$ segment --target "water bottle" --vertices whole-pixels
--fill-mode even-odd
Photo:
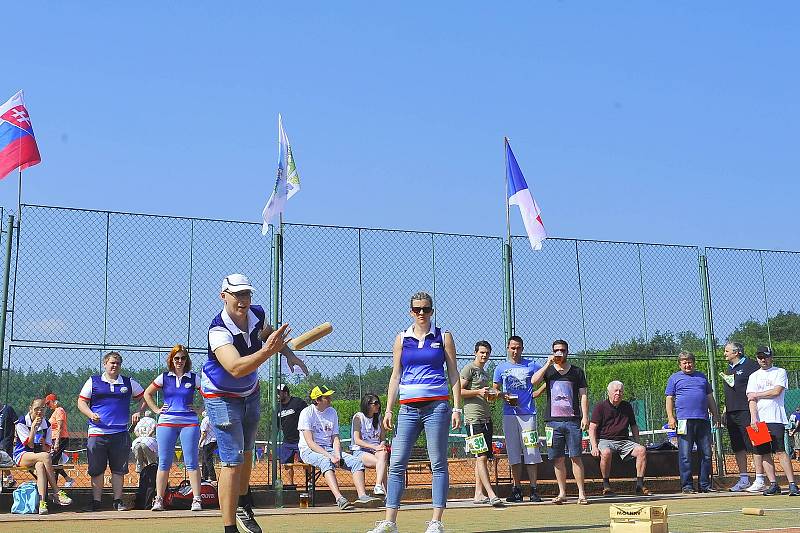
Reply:
[[[275,499],[275,508],[283,508],[283,483],[281,478],[277,478],[274,483]]]

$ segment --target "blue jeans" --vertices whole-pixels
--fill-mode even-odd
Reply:
[[[391,456],[388,477],[386,507],[398,509],[405,487],[405,477],[407,466],[414,444],[424,428],[426,437],[428,454],[431,462],[432,478],[432,503],[435,508],[446,508],[449,483],[447,456],[448,437],[451,420],[451,407],[446,400],[436,400],[420,408],[415,407],[411,404],[401,404],[396,426],[396,434],[391,446]]]
[[[698,484],[701,491],[710,488],[710,478],[712,458],[711,427],[709,420],[699,419],[688,419],[686,425],[686,435],[678,435],[678,462],[682,489],[693,488],[692,469],[692,453],[693,445],[696,444],[700,457],[700,464]]]
[[[548,450],[548,458],[552,460],[556,458],[567,456],[571,458],[578,457],[582,457],[582,430],[578,421],[551,421],[545,424],[553,429],[552,445]]]
[[[260,396],[258,390],[247,397],[220,397],[204,398],[207,415],[214,429],[217,440],[220,462],[223,466],[234,467],[243,463],[244,459],[243,452],[253,452],[260,413]]]
[[[192,471],[197,470],[198,466],[198,456],[200,432],[199,426],[178,427],[157,425],[156,430],[156,437],[158,444],[159,456],[158,469],[162,471],[169,471],[172,465],[173,461],[175,447],[178,437],[180,437],[183,460],[187,470]]]

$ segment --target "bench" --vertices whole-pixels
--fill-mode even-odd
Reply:
[[[13,466],[9,467],[0,467],[0,472],[4,471],[17,472],[17,473],[26,472],[35,477],[34,469],[29,467]],[[58,472],[64,472],[68,474],[74,472],[76,466],[59,464],[57,465],[53,465],[54,470]],[[0,474],[0,491],[4,490],[5,477]]]
[[[317,482],[322,475],[322,473],[316,466],[301,462],[284,464],[283,466],[290,468],[294,471],[298,469],[303,471],[305,480],[305,489],[309,496],[309,505],[314,508],[316,500],[316,486]]]

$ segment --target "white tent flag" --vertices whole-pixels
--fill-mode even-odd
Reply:
[[[286,201],[300,191],[300,178],[294,160],[291,147],[283,127],[282,118],[279,113],[278,120],[278,160],[276,178],[272,193],[262,213],[263,222],[262,227],[262,235],[267,235],[269,231],[269,222],[284,212]]]
[[[541,250],[543,241],[548,237],[542,221],[540,209],[532,195],[509,144],[506,138],[506,152],[507,196],[509,205],[517,205],[520,210],[525,228],[531,245],[534,250]]]

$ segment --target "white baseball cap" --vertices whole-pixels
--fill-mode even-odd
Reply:
[[[233,293],[244,291],[252,291],[256,290],[252,286],[249,279],[243,274],[234,273],[225,277],[222,283],[222,291],[225,292],[225,291]]]

